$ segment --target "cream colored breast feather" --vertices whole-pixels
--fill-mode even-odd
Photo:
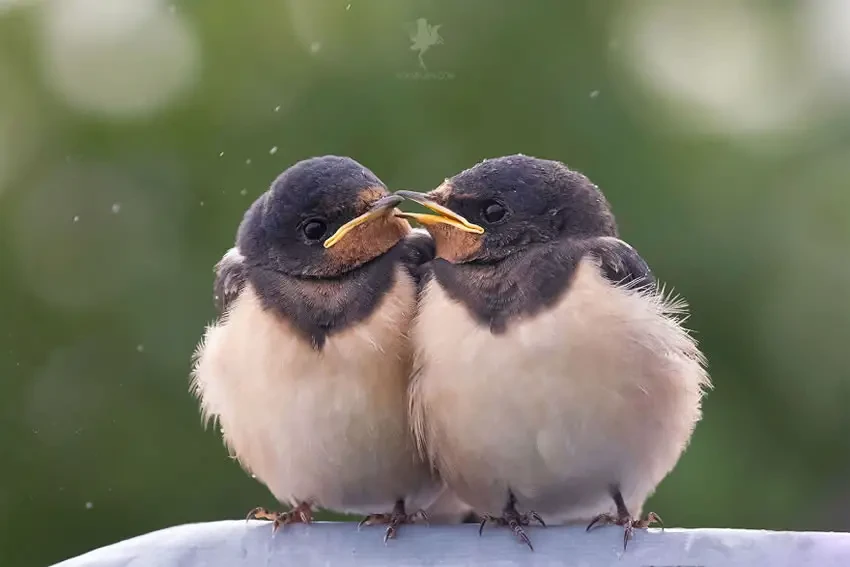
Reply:
[[[694,339],[682,325],[687,316],[687,303],[659,287],[643,290],[613,285],[601,275],[597,261],[589,257],[580,262],[569,288],[557,305],[534,316],[513,320],[503,334],[492,334],[487,325],[474,319],[464,305],[450,298],[434,277],[425,288],[412,334],[416,349],[410,399],[411,422],[420,452],[434,465],[449,466],[453,463],[440,463],[440,446],[453,446],[446,425],[472,432],[479,428],[478,423],[496,423],[497,416],[470,415],[470,410],[455,418],[462,405],[486,407],[484,400],[513,394],[529,413],[527,419],[543,420],[556,405],[575,432],[594,427],[630,427],[617,421],[639,419],[638,412],[673,409],[676,433],[685,441],[699,417],[699,399],[711,383],[704,368],[705,360]],[[488,443],[486,432],[482,431],[481,443]],[[541,420],[538,427],[548,427]]]
[[[365,409],[361,405],[375,406],[374,411],[398,412],[387,406],[396,397],[402,405],[411,355],[407,334],[415,302],[415,287],[409,276],[400,267],[396,274],[396,283],[367,320],[330,336],[321,351],[316,351],[283,320],[263,308],[250,282],[219,321],[209,326],[195,352],[191,385],[193,393],[200,399],[204,425],[216,420],[222,426],[225,442],[231,454],[235,453],[246,468],[255,469],[269,448],[257,447],[265,434],[272,436],[276,430],[292,427],[291,432],[310,424],[332,427],[328,420],[318,415],[305,415],[299,424],[297,416],[286,416],[294,411],[311,411],[321,408],[330,416],[338,403],[341,418]],[[326,396],[322,402],[313,403],[312,396]]]

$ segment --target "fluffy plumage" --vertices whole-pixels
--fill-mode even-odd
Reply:
[[[315,507],[362,514],[389,514],[402,501],[408,514],[428,506],[441,492],[442,484],[418,455],[409,427],[407,394],[413,353],[408,331],[416,309],[419,266],[434,255],[428,234],[412,233],[407,222],[392,215],[394,201],[376,176],[352,159],[328,156],[300,162],[282,174],[246,213],[238,233],[237,244],[217,263],[214,295],[221,317],[208,328],[196,351],[191,389],[199,397],[204,418],[217,420],[230,453],[278,498],[301,513]],[[331,235],[344,234],[336,243],[325,246]],[[299,516],[289,515],[285,521],[298,521]]]
[[[455,492],[479,513],[516,521],[518,513],[538,512],[547,522],[586,521],[609,511],[630,530],[632,517],[639,517],[646,499],[677,463],[701,415],[701,399],[710,382],[702,353],[682,323],[687,311],[684,301],[670,297],[659,288],[647,264],[631,246],[619,239],[616,223],[604,196],[587,178],[558,162],[518,155],[488,160],[455,176],[426,196],[404,195],[431,208],[440,215],[407,215],[423,221],[436,242],[436,258],[428,265],[412,334],[416,352],[410,394],[411,420],[419,448]]]

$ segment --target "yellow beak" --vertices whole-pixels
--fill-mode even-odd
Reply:
[[[464,231],[477,234],[483,234],[486,230],[477,224],[471,223],[462,216],[447,208],[437,203],[426,194],[410,191],[395,191],[395,195],[405,198],[420,204],[438,214],[427,214],[403,212],[396,213],[397,216],[413,219],[423,225],[447,224]]]
[[[367,212],[342,225],[337,231],[324,242],[324,248],[329,248],[333,246],[341,240],[355,228],[375,218],[387,213],[404,200],[401,196],[390,195],[377,200],[372,204]]]

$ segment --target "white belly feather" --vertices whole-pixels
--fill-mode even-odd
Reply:
[[[415,287],[407,274],[399,269],[393,288],[367,320],[327,338],[323,351],[316,352],[281,319],[263,308],[249,283],[221,323],[210,326],[198,351],[192,380],[206,417],[219,420],[226,444],[245,469],[253,473],[283,502],[309,501],[315,505],[336,510],[367,513],[389,511],[396,499],[405,499],[413,509],[423,506],[436,494],[434,482],[416,453],[408,427],[406,394],[411,361],[407,332],[415,305]]]
[[[511,489],[521,510],[535,509],[548,521],[584,520],[613,507],[609,486],[619,485],[631,514],[639,514],[644,501],[678,460],[699,417],[702,391],[710,383],[695,343],[674,317],[685,308],[657,294],[641,294],[608,285],[593,261],[583,260],[565,297],[552,309],[509,326],[506,333],[497,335],[473,319],[465,307],[450,298],[434,279],[426,289],[413,330],[419,372],[411,385],[411,413],[417,439],[451,487],[478,512],[499,515]]]

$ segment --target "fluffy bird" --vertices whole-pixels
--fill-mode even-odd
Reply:
[[[516,155],[487,160],[458,174],[430,193],[395,192],[432,210],[434,214],[400,213],[423,224],[435,240],[436,258],[429,264],[412,333],[416,354],[410,392],[411,423],[422,452],[461,499],[489,521],[508,526],[531,548],[524,527],[532,520],[560,523],[580,521],[623,525],[625,546],[635,530],[661,520],[653,513],[640,517],[645,501],[676,464],[700,418],[703,393],[710,385],[702,353],[681,324],[687,305],[660,290],[644,259],[618,236],[616,221],[602,192],[584,176],[555,161]]]
[[[441,485],[418,454],[409,428],[407,392],[413,353],[407,334],[416,308],[418,266],[433,255],[433,243],[425,231],[412,232],[407,221],[392,214],[402,197],[392,196],[372,171],[347,157],[326,156],[300,161],[281,174],[244,214],[235,244],[216,266],[214,291],[220,318],[208,328],[194,356],[193,387],[205,417],[219,421],[226,445],[245,470],[264,483],[279,501],[293,507],[287,513],[255,508],[248,517],[274,521],[274,528],[294,522],[310,523],[315,507],[368,515],[364,523],[388,523],[385,539],[394,536],[397,528],[440,495]]]

